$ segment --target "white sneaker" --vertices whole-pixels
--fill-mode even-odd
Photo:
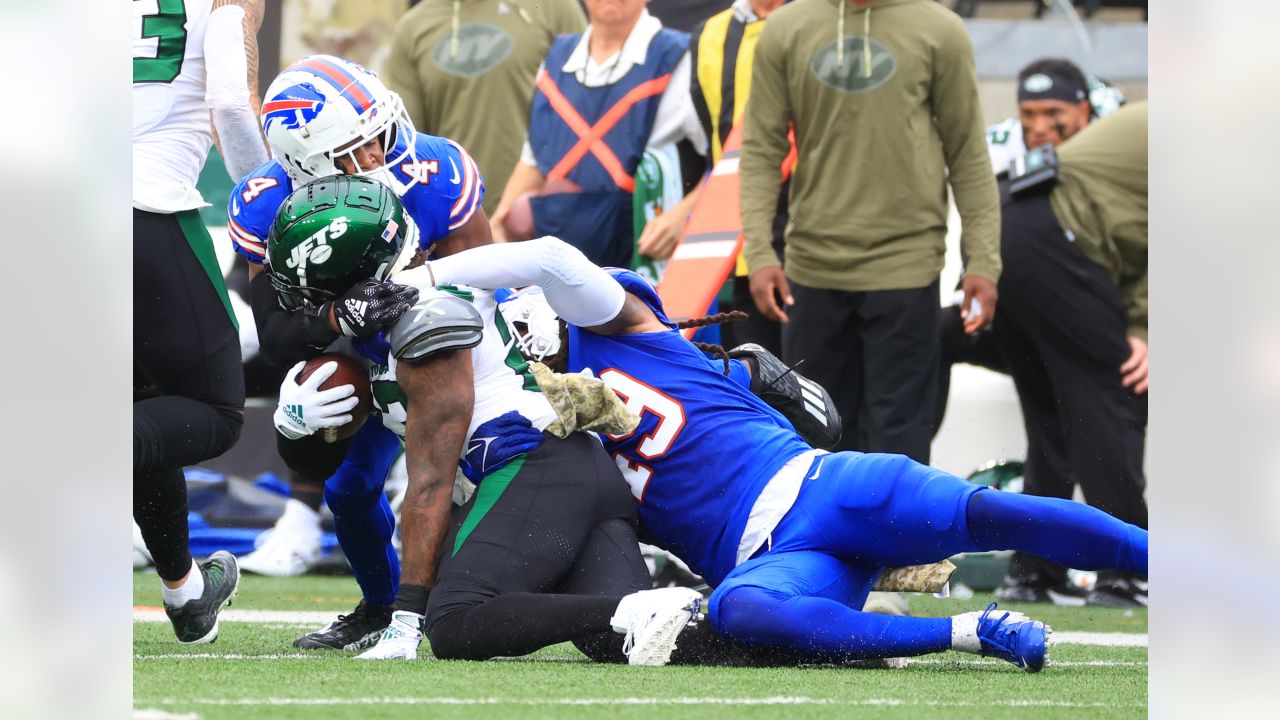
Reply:
[[[265,532],[265,539],[254,552],[240,559],[240,570],[262,575],[282,577],[305,574],[320,558],[322,533],[319,514],[298,500],[291,499],[286,502],[285,510],[273,528]]]
[[[375,646],[355,657],[364,660],[391,660],[395,659],[416,660],[418,656],[418,648],[424,637],[421,629],[426,619],[421,615],[406,611],[394,611],[390,622]]]
[[[679,634],[697,619],[703,596],[693,589],[682,587],[671,587],[637,592],[623,597],[611,620],[612,629],[626,635],[623,648],[630,665],[662,666],[668,663]]]

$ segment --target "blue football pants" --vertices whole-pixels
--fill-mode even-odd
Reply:
[[[377,415],[372,415],[352,439],[346,456],[336,472],[325,481],[325,500],[333,514],[337,538],[365,600],[372,605],[391,606],[397,594],[400,576],[400,563],[391,541],[395,526],[395,519],[384,491],[385,481],[402,448],[400,438],[383,425]]]
[[[987,489],[898,455],[840,452],[815,458],[794,505],[771,535],[771,542],[751,559],[734,569],[717,587],[709,602],[709,619],[717,632],[738,643],[783,647],[820,657],[841,656],[851,658],[902,657],[942,651],[950,648],[951,619],[889,616],[859,610],[884,568],[937,562],[962,552],[1019,549],[1080,570],[1114,568],[1145,576],[1147,572],[1147,532],[1087,505],[1061,499],[1026,496]]]

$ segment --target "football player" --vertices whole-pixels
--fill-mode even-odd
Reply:
[[[267,238],[280,207],[295,189],[315,178],[354,173],[376,178],[394,189],[417,229],[417,246],[439,256],[492,241],[483,208],[484,182],[471,156],[454,141],[416,132],[399,96],[385,87],[376,74],[344,58],[315,54],[286,67],[268,87],[260,119],[274,157],[239,182],[229,197],[229,234],[237,251],[250,262],[250,300],[264,353],[283,368],[318,354],[342,336],[363,345],[412,306],[415,290],[385,283],[356,284],[322,303],[302,304],[291,310],[282,309],[262,269]],[[324,498],[334,515],[336,535],[364,596],[354,611],[295,641],[297,647],[357,649],[373,643],[389,622],[399,583],[399,561],[391,541],[395,520],[382,488],[401,447],[397,437],[377,423],[369,423],[343,451],[314,435],[317,430],[345,422],[355,399],[349,396],[321,404],[303,404],[304,391],[294,380],[297,368],[288,373],[281,394],[301,407],[299,413],[276,412],[280,453],[292,470],[308,482],[324,486]],[[273,574],[289,573],[296,554],[290,535],[280,526],[259,551],[245,559],[245,568]],[[303,520],[319,523],[313,511]],[[317,382],[333,369],[320,369]]]
[[[901,657],[954,649],[1002,658],[1032,673],[1043,668],[1048,628],[1017,613],[996,613],[994,607],[949,618],[898,617],[861,612],[864,600],[884,567],[934,562],[961,552],[1016,549],[1084,569],[1114,568],[1146,576],[1148,532],[1079,502],[994,491],[896,455],[820,451],[808,446],[789,421],[750,392],[751,386],[785,387],[791,372],[760,347],[745,346],[734,351],[740,361],[712,360],[676,331],[652,286],[631,271],[598,269],[575,249],[552,237],[524,243],[472,250],[402,274],[399,281],[464,282],[479,287],[541,286],[547,302],[568,321],[567,371],[594,370],[643,420],[630,434],[603,436],[604,444],[628,482],[639,509],[643,538],[678,555],[715,588],[709,600],[709,622],[725,638],[746,644],[852,657]],[[797,381],[791,387],[793,419],[821,413],[812,389]],[[559,334],[543,331],[545,347]]]
[[[235,443],[241,431],[245,393],[237,329],[209,235],[197,211],[206,204],[195,186],[214,139],[211,117],[228,171],[237,178],[267,157],[251,104],[257,67],[256,34],[263,14],[260,0],[186,0],[168,3],[133,3],[135,34],[133,40],[133,340],[136,386],[133,410],[134,462],[133,511],[138,530],[161,578],[164,607],[180,643],[207,643],[217,639],[219,612],[235,592],[240,575],[234,558],[221,550],[197,567],[189,552],[187,494],[183,468],[220,455]]]
[[[597,442],[587,434],[543,432],[560,418],[512,341],[491,293],[459,286],[423,287],[412,309],[361,347],[372,358],[372,390],[382,422],[404,440],[409,483],[402,509],[404,574],[392,619],[376,646],[359,656],[366,659],[415,659],[425,629],[436,657],[474,659],[527,654],[548,645],[571,640],[596,659],[627,659],[633,664],[666,664],[679,635],[697,614],[702,595],[686,587],[636,591],[634,579],[649,580],[634,535],[635,509],[617,469]],[[285,200],[266,240],[267,276],[285,308],[322,308],[356,287],[383,283],[419,249],[417,224],[390,189],[365,177],[335,176],[300,187]],[[451,527],[451,501],[460,457],[462,470],[478,488]],[[609,401],[614,398],[602,384],[596,391]],[[569,314],[589,324],[600,318]]]
[[[1069,60],[1048,58],[1032,62],[1019,72],[1017,95],[1018,117],[1006,119],[987,128],[987,144],[994,171],[999,175],[1008,171],[1012,162],[1026,154],[1027,150],[1046,145],[1058,146],[1095,119],[1106,116],[1124,104],[1126,98],[1119,89],[1102,80],[1086,74]]]

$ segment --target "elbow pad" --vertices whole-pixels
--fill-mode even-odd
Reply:
[[[832,398],[822,386],[797,373],[766,349],[756,344],[748,343],[734,348],[728,352],[730,357],[747,361],[752,371],[750,390],[790,421],[797,432],[813,447],[824,449],[834,446],[840,439],[842,430],[841,419]]]

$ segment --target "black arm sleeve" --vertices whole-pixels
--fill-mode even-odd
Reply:
[[[320,316],[318,311],[310,310],[289,312],[280,307],[267,275],[263,272],[250,282],[250,301],[258,333],[262,353],[274,363],[286,368],[314,356],[339,337]]]

